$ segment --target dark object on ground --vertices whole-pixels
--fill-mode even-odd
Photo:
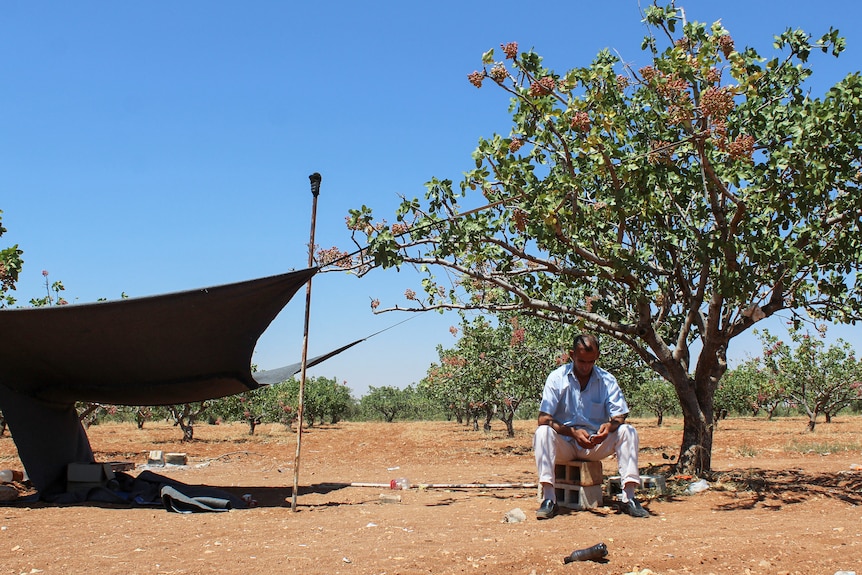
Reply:
[[[604,558],[608,553],[606,545],[602,542],[588,548],[573,551],[570,555],[564,558],[564,564],[566,564],[577,561],[597,561]]]

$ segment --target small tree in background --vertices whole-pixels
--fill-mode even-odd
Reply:
[[[397,418],[407,418],[415,414],[416,402],[416,392],[414,386],[409,386],[403,390],[393,386],[372,387],[360,400],[360,410],[369,417],[382,419],[387,422],[392,422]]]
[[[759,357],[747,360],[726,374],[722,379],[716,392],[716,407],[733,413],[757,415],[761,410],[766,413],[767,419],[771,419],[778,408],[783,405],[787,405],[789,399],[783,383],[772,370],[764,366],[764,361]],[[772,354],[773,350],[765,350],[765,356]]]
[[[651,413],[657,417],[656,426],[662,426],[664,414],[673,413],[678,404],[672,385],[658,376],[653,376],[642,382],[632,394],[630,400],[632,404],[630,408]]]
[[[791,337],[796,347],[789,346],[765,330],[760,334],[765,348],[764,362],[786,391],[787,399],[808,415],[807,430],[814,431],[817,417],[822,414],[828,423],[834,414],[862,397],[862,365],[857,361],[849,343],[840,339],[826,349],[823,340],[800,330],[791,330]]]
[[[460,329],[452,328],[453,333],[461,333],[453,348],[445,350],[438,346],[440,363],[431,366],[421,384],[423,392],[445,405],[451,405],[461,423],[464,416],[478,430],[478,417],[484,416],[483,427],[487,432],[494,417],[503,422],[510,437],[514,436],[513,422],[520,405],[526,400],[540,397],[545,378],[565,348],[563,330],[546,330],[547,325],[532,318],[525,318],[512,314],[500,314],[496,324],[489,317],[481,316],[470,321],[463,319]]]
[[[182,429],[182,442],[189,442],[194,440],[194,425],[199,419],[203,418],[210,403],[206,401],[166,406],[166,408],[175,425]]]
[[[762,379],[768,379],[770,374],[763,370],[759,358],[750,359],[731,370],[723,377],[716,390],[715,397],[715,405],[716,411],[724,411],[734,414],[756,415],[760,408],[757,400],[758,382]]]

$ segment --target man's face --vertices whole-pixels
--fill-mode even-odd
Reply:
[[[581,347],[570,351],[573,363],[573,369],[576,375],[581,378],[588,378],[591,374],[594,366],[599,356],[599,351],[596,349],[588,350]]]

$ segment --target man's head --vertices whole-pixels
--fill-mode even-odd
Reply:
[[[573,363],[573,369],[576,375],[580,378],[589,378],[592,372],[594,366],[599,356],[599,345],[598,338],[592,334],[582,334],[575,337],[572,347],[569,353]]]

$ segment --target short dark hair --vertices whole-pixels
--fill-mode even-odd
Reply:
[[[593,334],[588,333],[586,334],[579,334],[573,339],[572,350],[583,349],[587,351],[599,350],[599,341],[597,336]]]

